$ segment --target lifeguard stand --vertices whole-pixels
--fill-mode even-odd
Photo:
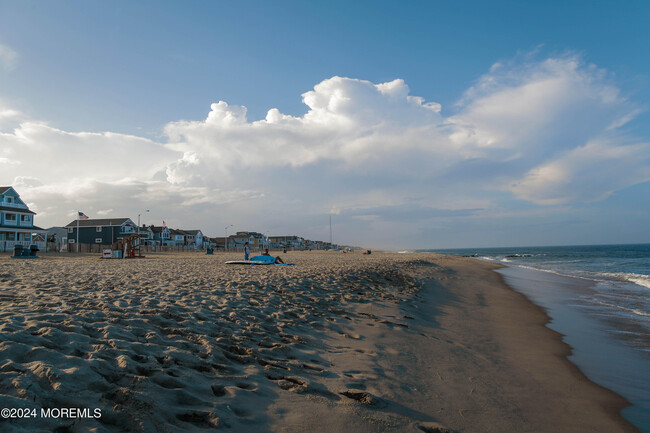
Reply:
[[[123,258],[141,258],[146,257],[141,254],[141,236],[137,234],[133,234],[118,240],[112,245],[111,249],[121,251],[123,252]]]

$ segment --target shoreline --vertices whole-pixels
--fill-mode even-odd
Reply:
[[[440,282],[453,281],[454,276],[431,277],[426,284],[436,293],[427,300],[436,303],[428,306],[438,311],[433,320],[419,316],[415,330],[422,338],[405,346],[393,335],[365,331],[375,346],[400,347],[383,360],[366,359],[374,371],[380,370],[384,380],[394,387],[371,383],[370,391],[402,403],[401,409],[394,409],[395,414],[420,419],[419,423],[394,424],[396,420],[361,411],[340,413],[318,405],[309,405],[309,416],[299,416],[292,407],[302,407],[295,397],[282,399],[273,406],[276,412],[295,420],[295,424],[278,423],[282,431],[294,433],[323,427],[323,419],[327,419],[326,431],[345,431],[345,426],[352,426],[353,431],[417,431],[460,431],[501,432],[505,431],[634,432],[640,431],[621,415],[620,411],[631,404],[626,399],[586,377],[580,369],[567,358],[571,353],[571,347],[562,340],[563,335],[547,327],[550,318],[543,309],[503,281],[503,277],[493,271],[501,265],[476,260],[470,272],[476,273],[476,263],[492,275],[491,289],[499,285],[502,292],[499,296],[517,308],[515,324],[510,316],[504,323],[504,307],[489,310],[490,317],[499,322],[500,332],[493,335],[504,352],[494,358],[474,341],[464,341],[457,325],[467,320],[458,318],[458,308],[467,309],[467,298],[454,307],[458,299],[468,296],[457,286],[467,284],[465,279],[452,287]],[[427,361],[413,364],[413,359],[434,359],[447,367],[435,370],[435,377],[417,373],[431,369]],[[430,401],[419,400],[409,392],[395,392],[398,386],[425,389]],[[480,370],[486,365],[514,362],[505,372],[500,366],[489,373],[495,380],[488,382]],[[460,357],[463,367],[473,363],[470,376],[457,373],[459,357],[444,352],[465,351]],[[545,391],[544,397],[530,400],[524,405],[517,401],[533,388],[538,392]],[[513,369],[519,370],[519,384],[503,386]],[[495,404],[491,387],[511,396]],[[449,345],[441,350],[422,349],[432,342],[445,342]],[[417,308],[401,308],[401,317],[417,316]],[[406,372],[418,379],[400,383],[395,379]],[[562,402],[553,406],[543,402],[549,395]],[[367,352],[367,345],[352,345],[357,351]],[[431,397],[443,396],[441,404],[431,403]],[[351,330],[361,335],[365,333],[362,325]],[[478,303],[493,302],[490,294]],[[440,333],[445,326],[450,326],[451,333]],[[480,390],[481,380],[490,384]],[[539,338],[531,344],[531,334]],[[531,332],[521,333],[522,325]],[[572,391],[562,393],[567,385]],[[521,313],[528,317],[522,323]],[[515,419],[503,420],[516,414]],[[548,367],[550,358],[555,364]],[[364,361],[363,354],[357,361]],[[476,327],[476,321],[468,327]],[[411,339],[418,336],[410,334]]]
[[[515,265],[508,264],[496,271],[504,278],[504,283],[536,305],[550,318],[546,326],[559,334],[562,340],[570,349],[567,355],[567,360],[578,368],[588,379],[606,389],[613,391],[628,401],[629,405],[622,410],[621,415],[643,431],[650,431],[650,418],[647,412],[650,393],[644,386],[648,379],[635,372],[644,371],[648,366],[648,358],[624,340],[617,339],[615,333],[622,325],[611,318],[594,316],[578,299],[593,294],[598,281]],[[617,354],[609,356],[605,354]]]
[[[592,380],[573,362],[569,358],[574,353],[574,348],[563,340],[566,335],[547,326],[552,323],[552,319],[547,310],[530,299],[523,293],[508,284],[502,274],[498,274],[504,286],[522,298],[523,301],[527,303],[541,315],[538,324],[547,330],[560,348],[557,356],[576,377],[578,380],[587,382],[609,396],[610,400],[613,404],[604,406],[604,411],[608,412],[610,416],[628,425],[633,429],[630,431],[639,431],[637,427],[631,424],[621,413],[623,409],[630,407],[633,404],[624,397],[612,390]],[[499,266],[500,268],[509,266]]]
[[[471,329],[480,329],[480,325],[492,325],[497,332],[491,332],[503,354],[497,357],[497,362],[512,362],[511,371],[519,370],[526,377],[520,377],[521,383],[517,386],[533,387],[538,386],[537,393],[544,392],[563,403],[551,410],[548,404],[550,397],[541,397],[528,402],[531,411],[547,406],[553,416],[548,419],[537,418],[536,425],[529,427],[535,431],[609,431],[603,427],[607,418],[614,423],[610,431],[639,431],[630,422],[621,416],[620,411],[631,404],[615,392],[593,382],[574,364],[567,358],[571,353],[571,347],[562,340],[563,335],[547,327],[550,319],[545,310],[504,282],[503,276],[495,272],[502,265],[471,259],[465,259],[481,266],[493,275],[487,287],[481,288],[480,284],[489,281],[486,275],[482,281],[477,275],[478,269],[472,269],[473,274],[459,282],[449,285],[457,295],[461,294],[466,304],[473,297],[478,297],[473,311],[486,310],[493,324],[477,320],[465,325],[471,334]],[[477,339],[469,339],[473,348],[485,356],[489,351],[481,349],[485,335]],[[589,404],[601,409],[604,416],[599,422],[593,422],[596,415],[594,408],[586,409]],[[468,319],[448,318],[449,326],[458,325]],[[524,424],[507,431],[528,431]],[[474,284],[474,289],[467,289],[468,283]],[[565,387],[573,388],[571,392],[564,392]],[[467,305],[462,305],[461,309],[468,311]],[[579,415],[575,411],[584,411]],[[521,413],[526,409],[520,407]]]
[[[549,316],[522,294],[505,285],[492,264],[471,259],[431,254],[349,254],[314,252],[291,252],[283,256],[296,267],[230,267],[222,263],[239,254],[153,254],[145,260],[102,260],[92,257],[49,257],[27,262],[0,257],[0,335],[0,407],[99,407],[103,419],[82,420],[76,427],[101,431],[201,431],[207,427],[225,431],[307,431],[411,432],[638,431],[618,413],[628,403],[616,394],[589,381],[567,358],[570,349],[558,333],[546,327]],[[72,425],[64,420],[0,420],[3,431],[45,430]]]

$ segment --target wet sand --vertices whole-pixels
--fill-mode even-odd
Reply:
[[[290,432],[322,431],[395,432],[596,432],[637,431],[618,414],[627,403],[617,395],[590,382],[565,357],[570,351],[558,334],[544,326],[549,318],[520,294],[506,287],[489,264],[470,259],[429,254],[350,254],[315,252],[290,252],[282,257],[297,266],[227,266],[224,261],[241,258],[234,254],[161,254],[132,260],[102,260],[94,256],[49,255],[39,259],[23,261],[0,256],[0,408],[101,408],[101,417],[65,418],[0,419],[0,431],[145,432],[223,431]]]

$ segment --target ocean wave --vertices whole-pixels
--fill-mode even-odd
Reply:
[[[588,277],[582,274],[573,273],[567,272],[563,272],[551,269],[517,264],[516,266],[521,268],[533,270],[552,274],[564,277],[581,279],[589,281],[598,282],[603,281],[603,279]]]
[[[608,302],[595,298],[590,298],[591,301],[600,305],[610,307],[616,309],[625,311],[633,314],[637,316],[646,317],[650,317],[650,313],[636,308],[632,308]]]
[[[617,273],[597,272],[581,270],[562,270],[562,271],[553,269],[519,264],[516,264],[515,266],[526,269],[534,270],[549,273],[560,276],[580,279],[589,281],[600,282],[610,282],[615,281],[633,283],[646,289],[650,289],[650,275],[637,274],[633,273]],[[508,260],[500,260],[505,262]]]
[[[643,287],[650,289],[650,276],[641,274],[629,273],[605,273],[601,274],[608,278],[616,280],[630,282]]]

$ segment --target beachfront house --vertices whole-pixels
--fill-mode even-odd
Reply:
[[[168,246],[170,243],[171,236],[169,227],[163,226],[154,226],[149,226],[153,234],[153,244],[156,245]]]
[[[257,232],[237,232],[236,234],[228,237],[227,241],[227,245],[229,249],[240,249],[244,248],[245,241],[249,243],[249,248],[252,250],[257,250],[265,248],[270,248],[270,244],[268,238],[264,234]]]
[[[224,237],[210,237],[210,246],[214,248],[220,249],[224,249],[225,247],[226,242],[226,238]]]
[[[190,247],[197,248],[203,248],[203,233],[199,230],[182,230],[185,234],[185,245]]]
[[[249,242],[249,237],[247,232],[239,232],[235,234],[228,236],[227,245],[228,249],[240,249],[244,248],[246,242]]]
[[[67,246],[67,242],[68,230],[64,227],[60,227],[54,226],[46,229],[48,241],[48,249],[51,249],[55,251],[63,251]]]
[[[326,243],[322,241],[313,241],[311,247],[312,249],[319,250],[323,250],[328,249],[327,247],[327,243]]]
[[[142,244],[145,245],[155,245],[154,235],[153,230],[149,227],[145,225],[143,225],[143,226],[136,230],[142,240]]]
[[[291,236],[287,235],[288,236],[270,236],[269,238],[272,248],[282,249],[299,250],[304,250],[306,247],[306,243],[304,238],[298,236],[292,235]]]
[[[43,229],[34,225],[34,217],[36,213],[30,210],[26,204],[21,199],[18,193],[10,186],[0,187],[0,251],[7,251],[12,250],[17,243],[27,247],[34,243],[33,236],[34,233],[44,233]],[[44,249],[45,243],[36,243],[40,249]]]
[[[90,244],[111,245],[119,239],[137,233],[137,225],[129,218],[110,218],[106,219],[91,219],[75,220],[66,225],[68,232],[67,238],[69,244],[74,244],[78,242],[81,244]],[[80,232],[77,235],[77,226]]]
[[[208,248],[214,248],[223,247],[223,238],[219,238],[213,237],[204,236],[203,239],[204,245]]]
[[[185,234],[183,230],[175,229],[171,229],[169,230],[170,234],[170,239],[168,245],[173,246],[184,246],[185,244],[185,238],[186,240]]]

